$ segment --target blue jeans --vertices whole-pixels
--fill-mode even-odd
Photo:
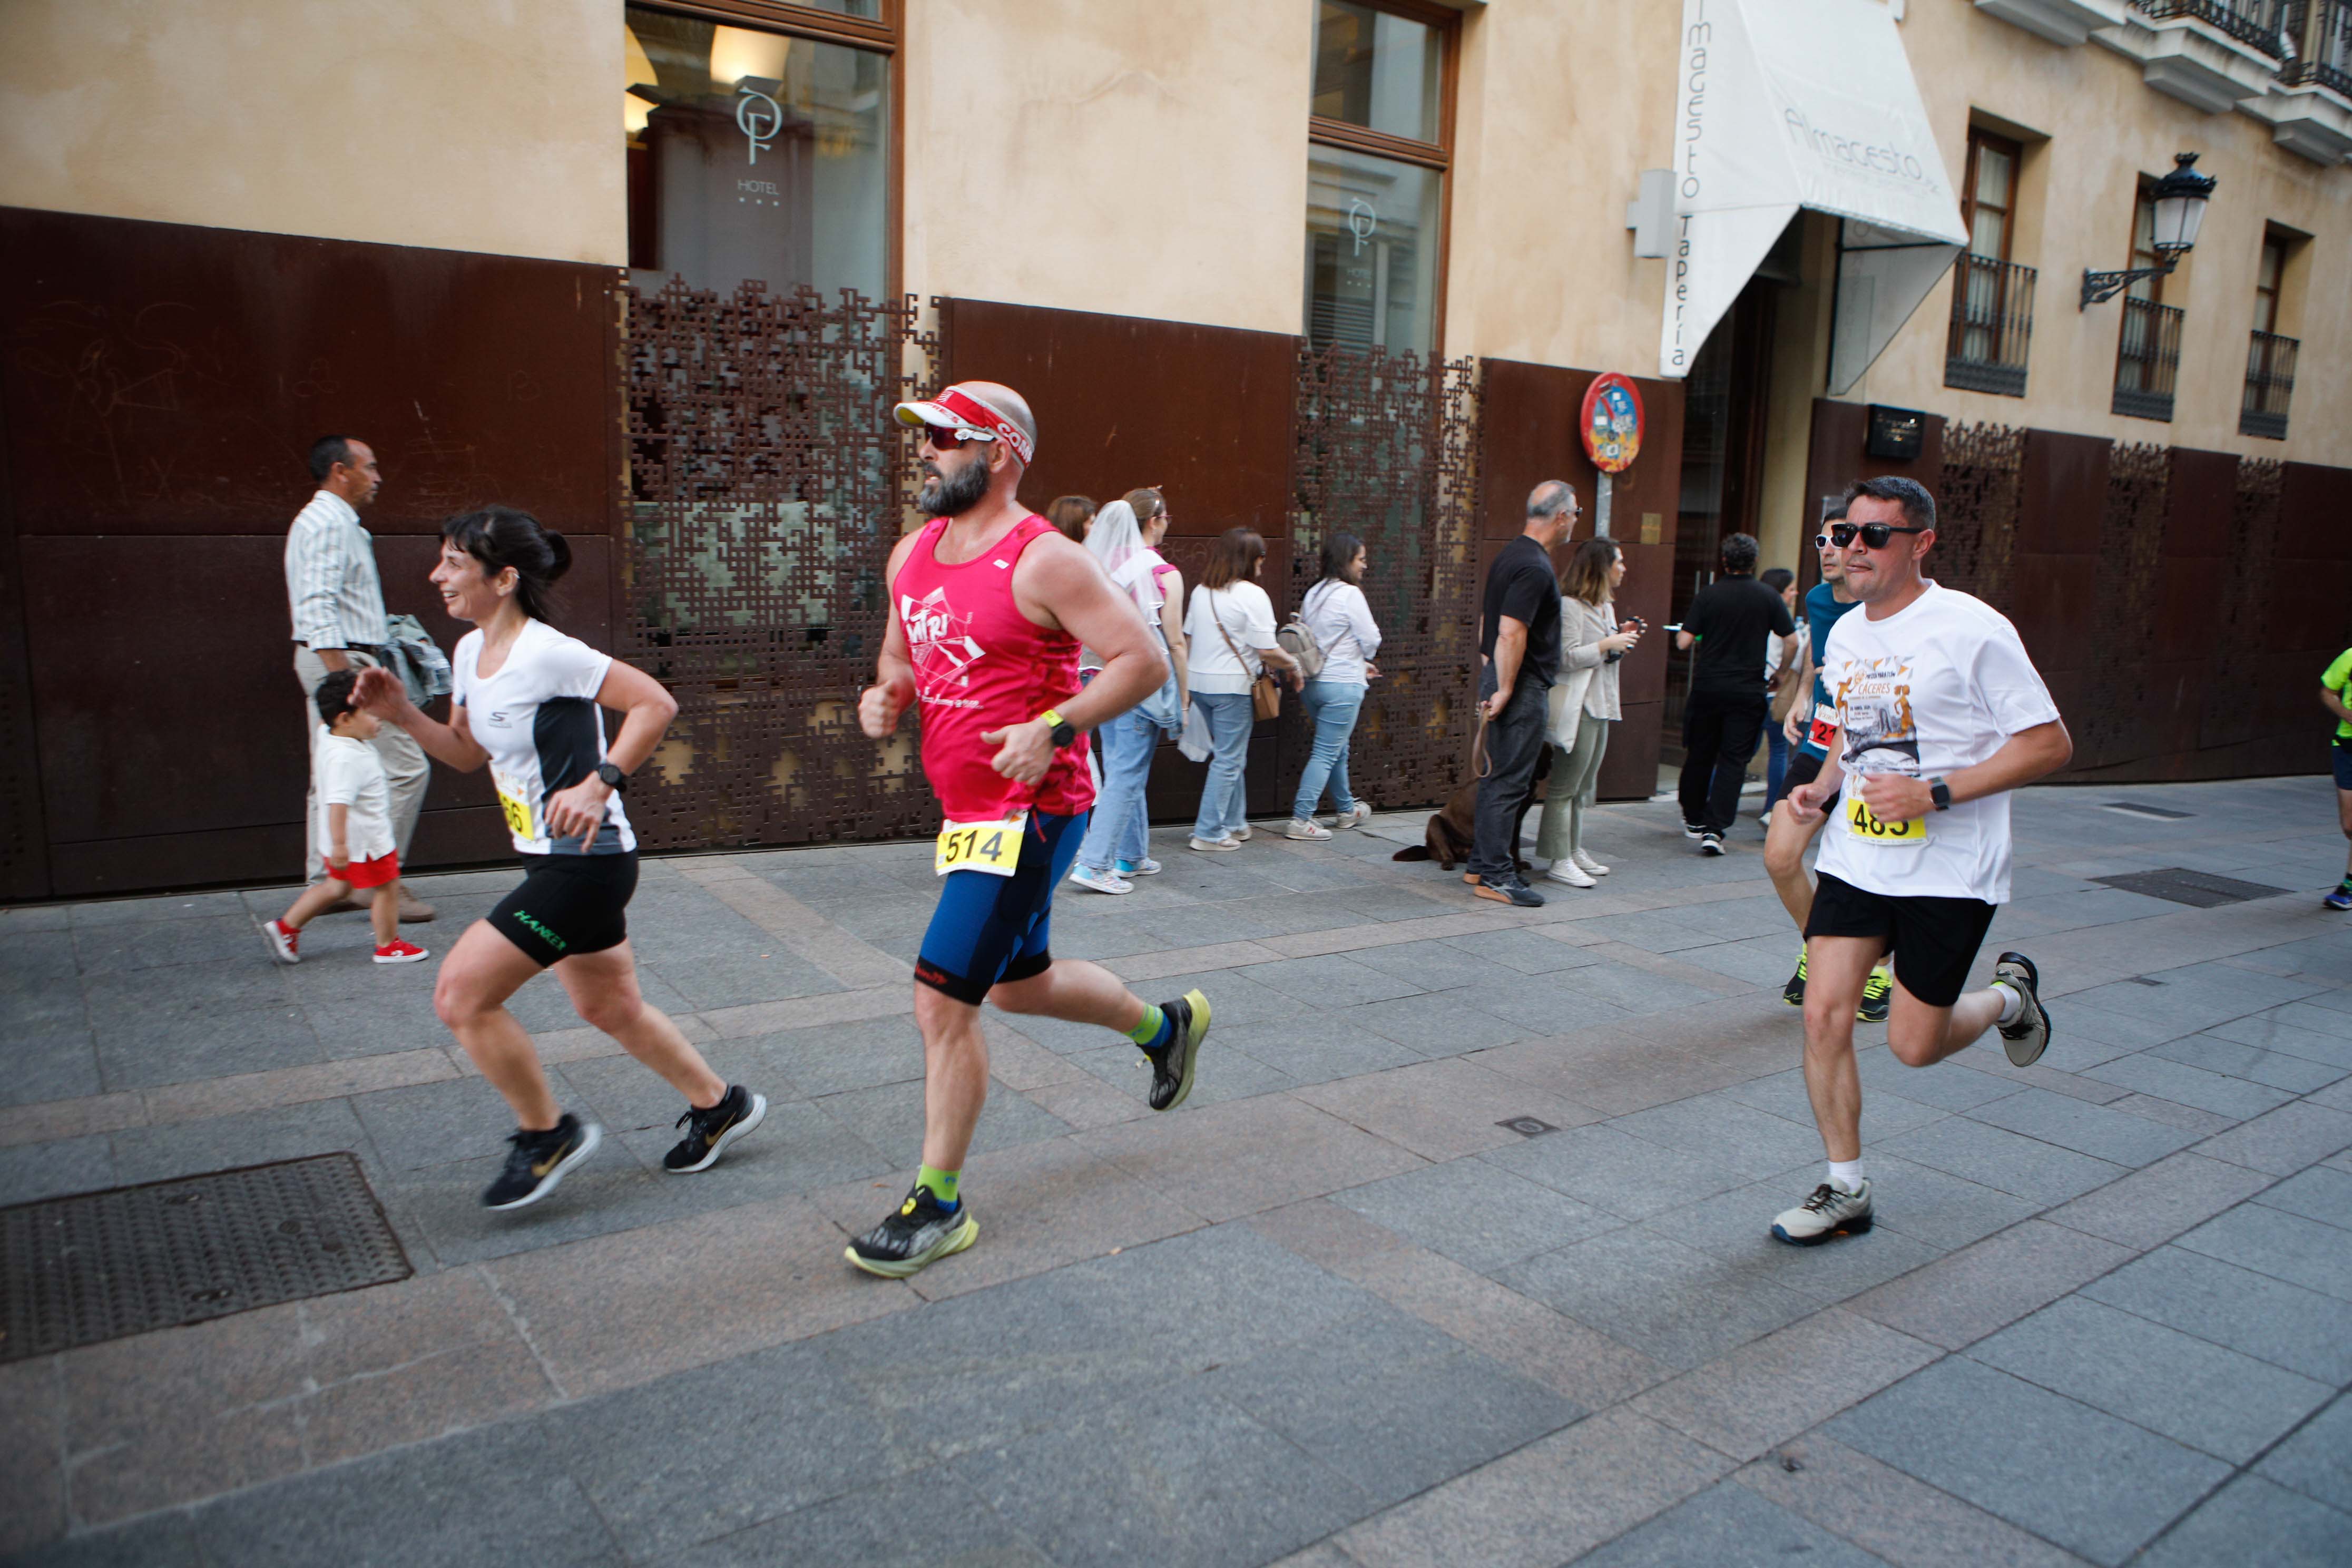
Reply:
[[[1768,746],[1767,787],[1764,813],[1769,816],[1781,795],[1790,757],[1790,748],[1782,725],[1767,718],[1766,737]]]
[[[1210,733],[1213,752],[1192,835],[1208,841],[1223,838],[1245,825],[1245,768],[1248,746],[1255,721],[1253,696],[1249,693],[1194,693],[1192,700],[1202,708]]]
[[[1076,855],[1077,865],[1097,872],[1112,869],[1114,858],[1139,864],[1148,852],[1146,788],[1161,731],[1139,710],[1131,710],[1112,720],[1095,732],[1102,784],[1084,840]]]
[[[1348,774],[1349,742],[1368,689],[1365,685],[1309,680],[1303,689],[1302,701],[1316,728],[1310,753],[1302,773],[1293,812],[1294,819],[1311,820],[1328,784],[1336,811],[1344,816],[1354,808]]]

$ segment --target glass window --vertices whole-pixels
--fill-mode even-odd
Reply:
[[[2136,198],[2133,225],[2130,265],[2132,268],[2150,268],[2161,264],[2153,241],[2154,200],[2152,182],[2143,179]],[[2128,297],[2160,302],[2163,280],[2160,275],[2136,280],[2127,287]]]
[[[1311,107],[1314,115],[1430,143],[1440,141],[1440,72],[1444,40],[1437,29],[1421,22],[1376,11],[1371,6],[1340,0],[1320,0]]]
[[[2277,332],[2278,298],[2285,252],[2285,244],[2277,238],[2266,238],[2263,246],[2258,273],[2253,329],[2257,332],[2273,333]]]
[[[879,0],[786,0],[790,4],[803,8],[857,19],[880,20]]]
[[[1307,335],[1312,347],[1343,346],[1427,354],[1433,350],[1442,175],[1435,170],[1326,145],[1311,145],[1307,220]]]
[[[1972,167],[1969,197],[1969,249],[1973,254],[2005,260],[2009,258],[2010,227],[2017,150],[2013,143],[1979,132],[1971,132],[1969,153]]]
[[[845,286],[872,300],[887,295],[888,61],[883,55],[823,42],[632,6],[625,8],[624,122],[628,152],[629,261],[639,288],[656,289],[673,274],[694,287],[730,291],[749,279],[782,293],[805,282],[828,295]],[[836,0],[817,9],[870,16],[874,0]]]

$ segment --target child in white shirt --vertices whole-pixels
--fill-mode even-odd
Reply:
[[[381,723],[373,714],[349,706],[358,672],[346,669],[329,673],[318,686],[315,700],[323,723],[313,745],[314,794],[320,814],[316,841],[326,847],[327,877],[304,890],[284,915],[261,928],[272,957],[282,964],[299,963],[299,935],[310,920],[359,889],[369,890],[377,964],[422,962],[429,952],[397,937],[399,864],[389,818],[389,784],[381,762],[368,742]]]

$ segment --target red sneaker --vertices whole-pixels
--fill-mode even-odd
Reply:
[[[280,921],[273,918],[258,926],[273,959],[283,965],[299,963],[299,932],[284,926]]]
[[[429,951],[401,939],[395,939],[393,942],[375,948],[373,962],[379,964],[394,964],[415,963],[429,957]]]

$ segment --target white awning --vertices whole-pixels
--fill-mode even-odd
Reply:
[[[1675,219],[1660,346],[1660,375],[1680,378],[1794,215],[1805,207],[1843,218],[1830,382],[1832,395],[1850,389],[1948,268],[1968,237],[1895,21],[1876,0],[1684,0],[1674,167]]]

